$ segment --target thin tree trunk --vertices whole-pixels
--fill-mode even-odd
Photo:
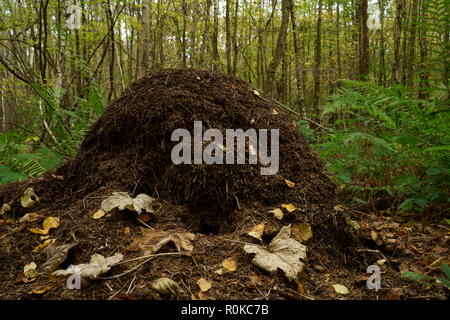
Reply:
[[[287,9],[288,5],[288,0],[282,0],[282,9],[281,7],[282,13],[281,24],[278,36],[277,43],[274,56],[268,68],[265,86],[264,90],[267,95],[272,96],[273,94],[273,86],[276,74],[277,69],[281,61],[282,57],[285,53],[286,38],[288,25],[289,13]]]
[[[417,22],[418,14],[417,10],[418,8],[418,0],[412,0],[411,16],[411,24],[410,31],[408,60],[407,73],[407,85],[413,89],[415,85],[415,59],[416,37]]]
[[[288,0],[288,6],[290,14],[292,26],[293,42],[294,47],[295,65],[296,86],[297,92],[297,100],[295,104],[300,113],[302,117],[306,118],[306,111],[304,105],[304,99],[303,82],[301,64],[302,66],[300,49],[298,41],[298,36],[299,38],[298,32],[293,0]]]
[[[319,0],[318,9],[318,15],[316,32],[315,55],[314,53],[315,59],[314,82],[314,88],[313,105],[316,115],[319,116],[319,105],[320,99],[321,77],[321,59],[322,49],[321,36],[322,22],[322,4],[323,6],[322,0]]]

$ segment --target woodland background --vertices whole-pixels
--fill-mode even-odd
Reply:
[[[152,70],[171,67],[188,67],[219,70],[238,75],[290,109],[304,134],[326,163],[344,199],[373,210],[401,214],[417,213],[428,218],[448,217],[450,129],[449,121],[450,71],[450,0],[211,0],[75,0],[0,0],[0,184],[35,177],[74,155],[89,125],[95,121],[109,101],[118,97],[128,85]]]

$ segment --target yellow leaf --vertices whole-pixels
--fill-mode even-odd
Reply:
[[[60,218],[58,217],[49,217],[45,219],[43,223],[43,229],[31,229],[29,230],[33,233],[44,235],[46,235],[48,234],[50,229],[59,227],[60,222]]]
[[[236,271],[237,267],[237,263],[235,258],[231,257],[226,259],[222,262],[222,267],[227,271],[232,272]]]
[[[277,115],[280,113],[275,109],[273,109],[272,112],[273,115]]]
[[[46,247],[50,244],[56,241],[54,240],[56,239],[48,239],[46,240],[42,243],[35,247],[32,251],[34,253],[39,251]]]
[[[292,212],[298,209],[292,204],[282,204],[281,207],[282,207],[288,211],[288,212]]]
[[[290,188],[294,188],[295,187],[295,183],[289,180],[285,179],[284,181],[286,185]]]
[[[103,217],[104,215],[105,217],[106,212],[102,210],[99,210],[95,212],[92,217],[94,219],[99,219]]]
[[[261,237],[264,231],[264,229],[265,223],[260,223],[262,224],[255,225],[247,234],[250,236],[255,238],[259,240],[262,240]]]
[[[299,223],[294,223],[291,227],[291,236],[296,240],[301,242],[309,240],[313,236],[311,227],[309,224]]]
[[[282,219],[284,215],[281,209],[277,208],[273,210],[268,211],[270,212],[268,213],[272,213],[276,218],[280,220]]]
[[[211,287],[212,286],[211,282],[203,278],[200,278],[197,282],[197,284],[202,292],[204,292],[208,291]]]
[[[30,294],[35,294],[39,295],[44,293],[52,289],[52,286],[47,285],[47,286],[40,287],[27,292]]]

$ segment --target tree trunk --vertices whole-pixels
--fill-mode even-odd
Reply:
[[[282,19],[277,41],[277,43],[273,59],[269,65],[267,73],[265,86],[264,90],[267,95],[272,96],[273,94],[273,86],[276,74],[276,72],[282,58],[285,53],[286,37],[287,33],[288,23],[289,14],[287,8],[289,0],[282,0]]]
[[[360,0],[359,13],[359,20],[360,24],[359,28],[360,32],[360,45],[359,68],[359,75],[360,79],[366,79],[369,73],[369,38],[367,22],[368,18],[368,0]]]
[[[318,11],[318,15],[316,32],[315,55],[314,53],[315,59],[314,82],[314,88],[313,105],[316,115],[319,116],[320,89],[321,87],[321,55],[322,47],[321,40],[322,18],[322,4],[323,6],[322,0],[319,0]]]
[[[295,73],[296,79],[297,97],[296,106],[300,112],[301,116],[306,118],[306,113],[304,105],[304,93],[303,89],[302,84],[304,80],[302,77],[301,62],[301,58],[300,49],[298,41],[298,32],[296,19],[293,0],[289,0],[288,3],[292,26],[293,39],[295,62]]]
[[[417,20],[418,14],[417,10],[418,6],[418,0],[412,0],[411,16],[411,24],[410,31],[408,60],[407,71],[407,85],[413,89],[415,85],[415,58],[416,38]]]

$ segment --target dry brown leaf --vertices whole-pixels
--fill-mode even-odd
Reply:
[[[261,237],[264,231],[264,229],[265,223],[261,223],[259,224],[254,226],[247,234],[250,236],[255,238],[259,240],[262,240]]]
[[[33,213],[28,213],[26,214],[22,217],[19,220],[20,223],[31,222],[37,221],[38,220],[42,218],[43,218],[43,216],[38,214],[39,213],[31,212]]]
[[[42,229],[31,229],[29,230],[33,233],[44,235],[46,235],[48,234],[50,229],[59,227],[60,222],[60,218],[58,217],[49,217],[44,220]]]
[[[45,250],[47,256],[47,260],[44,264],[40,266],[40,270],[45,273],[51,273],[54,271],[66,260],[69,250],[78,244],[78,242],[73,242],[57,246],[53,243],[48,246]]]
[[[212,284],[211,282],[203,278],[200,278],[197,282],[197,284],[202,292],[206,292],[207,291],[211,288]]]
[[[143,235],[135,238],[132,243],[126,250],[135,251],[140,250],[143,255],[154,254],[165,245],[170,242],[173,242],[178,251],[182,254],[189,255],[191,254],[193,249],[193,244],[190,242],[195,239],[195,235],[191,233],[187,232],[168,232],[154,229],[140,228]]]
[[[277,208],[276,209],[270,210],[269,213],[271,213],[275,216],[274,217],[280,220],[282,219],[284,215],[281,209]]]
[[[140,214],[138,217],[139,220],[143,222],[148,222],[150,219],[151,218],[150,215],[143,213],[145,214]]]
[[[291,233],[292,237],[298,241],[303,242],[309,240],[313,235],[311,226],[309,224],[299,223],[294,223],[291,228]]]
[[[289,180],[285,179],[284,181],[286,185],[290,188],[294,188],[295,187],[295,183]]]
[[[250,275],[249,277],[252,283],[256,284],[257,285],[262,285],[262,277],[257,275]]]
[[[235,258],[233,257],[229,258],[228,258],[223,261],[222,264],[223,269],[229,272],[233,272],[237,270],[237,263]]]

